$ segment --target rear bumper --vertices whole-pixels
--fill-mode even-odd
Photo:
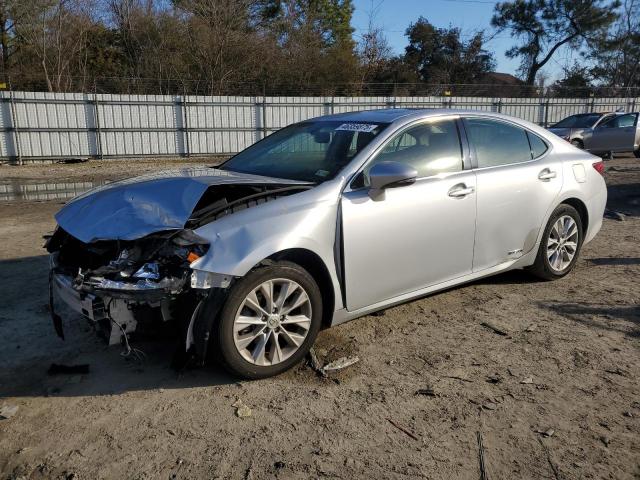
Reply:
[[[602,184],[595,194],[587,203],[587,207],[589,218],[589,224],[583,243],[585,244],[591,241],[601,229],[603,221],[604,211],[605,211],[608,194],[605,181],[600,177]]]

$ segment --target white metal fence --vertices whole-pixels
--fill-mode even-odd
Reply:
[[[295,122],[326,114],[378,108],[464,108],[501,112],[547,126],[571,114],[622,109],[632,111],[640,107],[640,98],[546,98],[430,97],[267,97],[125,95],[69,93],[10,92],[0,92],[0,159],[21,162],[59,158],[220,155],[238,152],[273,131]]]

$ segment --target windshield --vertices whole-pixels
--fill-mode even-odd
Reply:
[[[566,118],[554,125],[554,128],[589,128],[593,126],[602,116],[601,114],[581,114],[579,115],[573,115]]]
[[[244,150],[223,164],[220,169],[244,173],[318,183],[331,179],[343,168],[389,124],[336,121],[314,121],[295,124],[278,131]]]

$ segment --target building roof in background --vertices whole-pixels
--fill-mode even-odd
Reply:
[[[485,84],[513,85],[524,85],[524,82],[513,75],[508,73],[496,72],[487,72],[482,78],[480,83]]]

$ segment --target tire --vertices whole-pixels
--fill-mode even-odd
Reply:
[[[323,309],[321,292],[316,282],[308,272],[297,264],[284,261],[256,268],[233,285],[213,329],[212,350],[225,369],[234,375],[248,379],[257,379],[277,375],[287,370],[302,360],[313,344],[320,329]],[[303,301],[302,306],[295,308],[286,314],[286,310],[298,302]],[[277,305],[284,294],[282,309],[278,310]],[[274,305],[271,315],[266,315],[270,304]],[[270,288],[272,301],[269,304],[267,292]]]
[[[545,280],[555,280],[566,276],[574,267],[579,255],[583,240],[583,228],[581,218],[579,214],[575,208],[566,204],[561,204],[553,212],[545,228],[535,262],[529,269],[535,276]],[[567,237],[563,242],[560,237],[556,241],[558,230],[556,224],[562,219],[565,225],[570,224],[566,219],[567,217],[571,219],[575,225],[576,230],[575,234],[567,235]],[[569,254],[565,256],[562,252],[562,246],[564,246],[564,252],[570,252],[573,243],[575,243],[575,248],[573,256],[567,262]],[[558,254],[551,257],[549,253],[553,249]],[[552,248],[557,244],[560,248]]]
[[[635,158],[636,158],[640,159],[640,149],[633,151]]]
[[[582,141],[578,139],[575,139],[570,142],[574,147],[584,150],[584,145]]]

